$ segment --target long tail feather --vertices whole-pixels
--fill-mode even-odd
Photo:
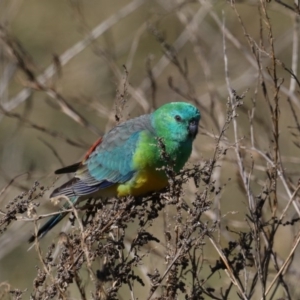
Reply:
[[[43,225],[39,230],[37,236],[37,238],[40,239],[44,236],[45,236],[48,231],[49,231],[59,223],[68,213],[66,212],[67,213],[62,213],[58,215],[54,216]],[[35,235],[33,235],[29,238],[28,242],[30,243],[34,242],[34,241],[36,237]]]
[[[28,242],[31,243],[37,238],[40,239],[43,237],[54,227],[69,213],[67,212],[61,212],[61,213],[50,218],[38,231],[37,236],[33,235],[28,239]],[[78,198],[77,197],[73,197],[69,199],[75,204]],[[65,210],[69,208],[69,204],[67,202],[64,206]]]

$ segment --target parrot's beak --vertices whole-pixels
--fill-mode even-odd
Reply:
[[[188,129],[189,135],[194,138],[195,138],[198,132],[198,122],[196,120],[192,120],[189,124]]]

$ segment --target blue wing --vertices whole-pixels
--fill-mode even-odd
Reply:
[[[60,195],[65,195],[69,197],[88,195],[118,183],[123,183],[129,181],[135,174],[137,170],[133,168],[133,157],[142,131],[153,132],[149,115],[145,115],[134,119],[132,119],[115,127],[104,136],[102,141],[86,159],[79,166],[74,178],[57,189],[52,193],[51,198]]]

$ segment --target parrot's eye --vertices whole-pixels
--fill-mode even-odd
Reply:
[[[175,118],[176,121],[178,122],[182,121],[182,118],[178,115],[176,115]]]

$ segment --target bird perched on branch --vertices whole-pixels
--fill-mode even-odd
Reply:
[[[71,202],[75,204],[82,200],[93,198],[103,198],[129,196],[140,196],[150,192],[159,191],[168,185],[168,178],[162,167],[168,164],[167,160],[162,154],[161,144],[167,157],[173,162],[173,170],[178,173],[187,161],[192,151],[192,145],[198,131],[198,126],[200,119],[200,111],[194,106],[185,102],[173,102],[162,106],[152,113],[132,119],[120,124],[112,129],[96,142],[87,153],[82,161],[67,167],[57,170],[55,174],[75,173],[73,178],[53,191],[50,197],[52,198],[63,195],[69,198]],[[67,215],[66,211],[54,216],[39,229],[37,239],[42,237]],[[32,236],[28,242],[33,242],[36,237]]]

